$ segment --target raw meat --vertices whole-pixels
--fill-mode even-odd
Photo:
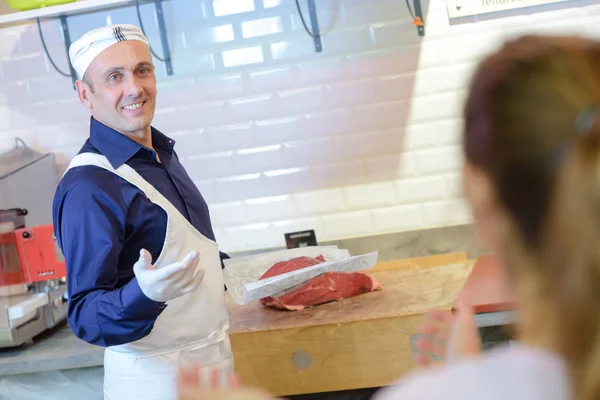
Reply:
[[[358,295],[369,292],[380,290],[382,286],[375,278],[365,272],[329,272],[316,277],[301,285],[296,289],[289,293],[284,294],[278,297],[267,297],[260,300],[261,304],[275,308],[294,311],[302,310],[305,308]],[[297,270],[327,261],[321,255],[315,258],[307,257],[300,257],[275,264],[261,276],[260,280]]]

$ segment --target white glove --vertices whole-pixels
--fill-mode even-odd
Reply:
[[[193,291],[199,286],[203,279],[205,274],[205,269],[200,269],[196,270],[200,257],[197,251],[192,251],[181,261],[159,268],[154,267],[151,263],[151,256],[147,250],[141,249],[139,260],[134,264],[133,269],[139,285],[143,293],[152,300],[159,302],[165,302],[169,300],[177,298]]]

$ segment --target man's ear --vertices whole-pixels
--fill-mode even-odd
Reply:
[[[77,80],[75,83],[76,90],[80,101],[86,108],[90,110],[93,108],[90,100],[89,97],[92,92],[90,87],[88,84],[81,80]]]

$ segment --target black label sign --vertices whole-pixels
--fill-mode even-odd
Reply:
[[[317,242],[316,235],[314,230],[309,230],[300,232],[286,233],[285,235],[286,245],[288,249],[303,247],[313,246],[317,246]]]

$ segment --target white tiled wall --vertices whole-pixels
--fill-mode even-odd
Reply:
[[[211,206],[216,234],[224,250],[233,251],[284,245],[283,233],[304,229],[316,229],[319,240],[349,237],[464,223],[470,216],[460,196],[460,111],[468,78],[478,59],[506,38],[525,32],[577,33],[600,38],[600,6],[597,1],[577,1],[492,17],[482,17],[449,24],[443,0],[424,1],[426,37],[418,37],[404,0],[317,0],[324,52],[315,53],[312,39],[304,32],[293,0],[169,0],[164,3],[169,42],[173,50],[174,76],[166,76],[164,64],[157,60],[159,75],[159,102],[154,125],[177,140],[176,150]],[[9,148],[17,135],[38,148],[56,152],[64,166],[86,139],[88,115],[76,99],[69,80],[56,73],[42,50],[35,24],[0,29],[0,149]],[[69,18],[72,39],[91,28],[109,23],[138,23],[134,7]],[[50,53],[63,71],[68,66],[57,22],[44,22],[42,26]],[[156,52],[162,53],[153,5],[144,5],[141,10],[147,33]]]

